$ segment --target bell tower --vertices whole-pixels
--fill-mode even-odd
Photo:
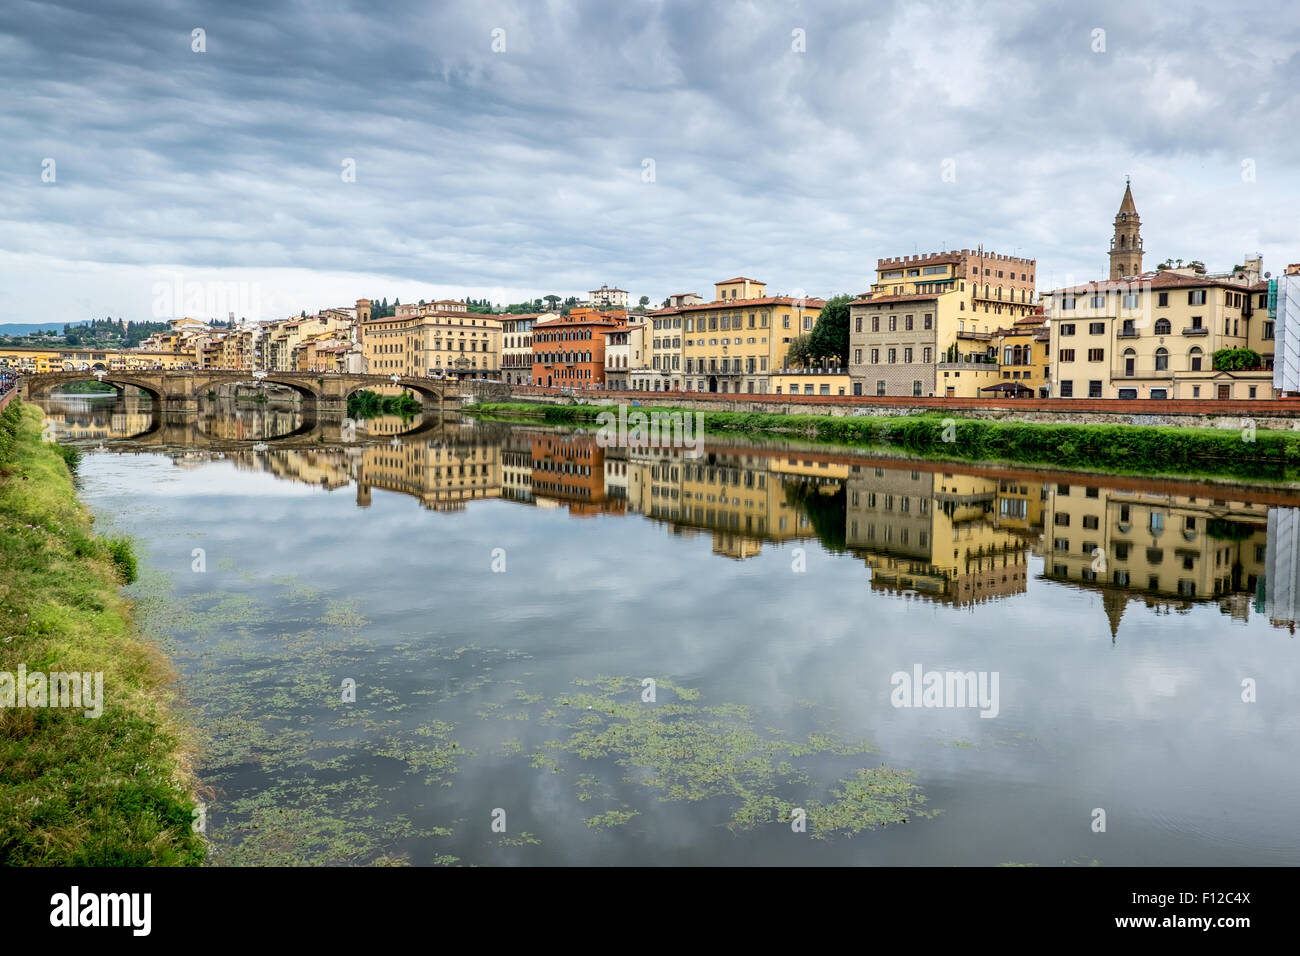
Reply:
[[[1128,276],[1136,276],[1142,273],[1142,259],[1144,254],[1140,232],[1140,221],[1131,192],[1128,178],[1126,175],[1126,189],[1118,212],[1114,222],[1114,235],[1110,247],[1110,280],[1116,280]]]

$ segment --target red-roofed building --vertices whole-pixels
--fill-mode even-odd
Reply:
[[[605,352],[608,332],[627,325],[626,311],[603,311],[592,308],[578,307],[563,315],[535,323],[532,330],[533,363],[531,376],[533,385],[544,387],[605,388]]]

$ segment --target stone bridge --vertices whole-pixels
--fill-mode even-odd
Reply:
[[[122,390],[128,387],[139,388],[150,394],[165,413],[198,413],[200,399],[220,386],[235,384],[254,386],[260,383],[290,388],[302,396],[305,412],[313,417],[318,413],[345,414],[348,396],[360,390],[396,386],[409,390],[421,398],[426,411],[453,409],[459,406],[460,395],[470,383],[413,376],[340,373],[288,372],[208,369],[198,370],[67,371],[24,375],[19,380],[20,398],[38,402],[59,386],[96,379]]]

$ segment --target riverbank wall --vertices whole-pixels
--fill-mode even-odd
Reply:
[[[555,405],[588,404],[604,405],[637,404],[647,407],[668,407],[695,411],[843,417],[907,417],[940,413],[958,418],[1043,424],[1072,424],[1241,429],[1249,423],[1259,430],[1300,430],[1300,401],[1271,399],[1251,400],[1209,400],[1027,399],[1018,400],[833,396],[730,395],[692,392],[671,393],[570,390],[516,386],[511,388],[509,401]],[[484,396],[480,401],[503,401]]]
[[[96,535],[91,515],[78,498],[72,469],[78,456],[42,439],[42,415],[36,407],[9,400],[0,414],[0,865],[141,866],[199,864],[205,857],[206,843],[197,825],[193,735],[177,710],[175,674],[164,654],[141,634],[121,587],[135,576],[135,560],[129,541]]]

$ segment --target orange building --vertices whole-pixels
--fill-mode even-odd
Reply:
[[[625,310],[608,311],[582,307],[572,309],[570,313],[536,324],[533,329],[532,344],[532,384],[536,386],[582,388],[604,387],[606,333],[626,325],[627,315]]]

